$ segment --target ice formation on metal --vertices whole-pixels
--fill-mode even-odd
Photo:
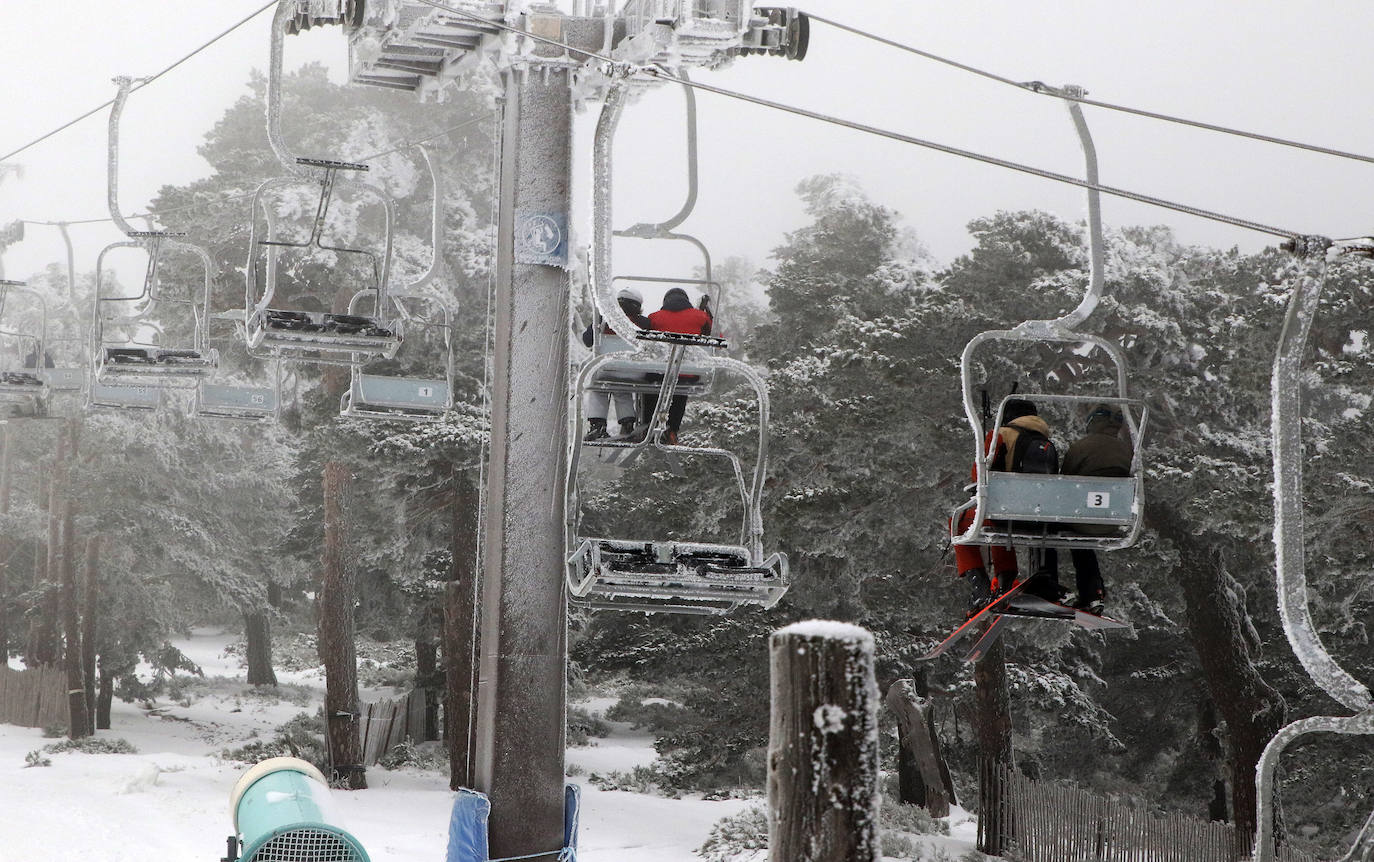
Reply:
[[[1272,440],[1276,590],[1283,629],[1298,659],[1315,683],[1333,698],[1357,714],[1350,716],[1315,716],[1293,722],[1281,730],[1266,746],[1256,770],[1257,798],[1257,833],[1255,837],[1255,862],[1273,862],[1278,857],[1274,839],[1275,777],[1278,760],[1291,741],[1308,733],[1374,734],[1374,703],[1369,690],[1336,662],[1321,642],[1311,616],[1305,569],[1302,497],[1303,469],[1301,420],[1302,366],[1309,336],[1324,285],[1327,264],[1320,256],[1332,243],[1321,238],[1299,237],[1289,247],[1307,260],[1299,264],[1271,375],[1271,436]],[[1354,860],[1363,847],[1367,849],[1374,834],[1373,813],[1344,860]]]

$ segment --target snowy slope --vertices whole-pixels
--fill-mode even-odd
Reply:
[[[224,839],[232,830],[227,798],[244,765],[220,760],[217,752],[243,744],[255,734],[270,738],[275,727],[304,710],[314,711],[323,692],[317,671],[280,674],[283,682],[300,682],[317,688],[310,706],[243,696],[237,659],[221,654],[230,638],[216,633],[202,632],[177,645],[212,677],[226,677],[188,707],[162,702],[154,713],[116,700],[110,729],[97,735],[105,739],[123,738],[137,747],[139,754],[48,754],[52,767],[24,768],[26,754],[53,742],[36,729],[0,725],[0,862],[89,862],[216,861],[224,854]],[[701,862],[696,853],[716,821],[755,803],[744,800],[671,799],[628,792],[599,790],[584,783],[580,857],[587,862]],[[334,793],[345,826],[359,838],[375,862],[442,861],[452,795],[442,774],[372,768],[368,770],[369,791]],[[613,722],[613,736],[568,751],[568,761],[585,773],[628,769],[653,761],[652,737]],[[928,838],[955,859],[972,847],[971,821],[956,826],[954,838]],[[589,707],[601,710],[609,702],[593,701]]]

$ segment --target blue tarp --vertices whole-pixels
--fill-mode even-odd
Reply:
[[[446,862],[488,862],[488,822],[491,806],[485,794],[466,789],[460,789],[452,811]]]
[[[449,839],[446,862],[489,862],[488,823],[491,807],[489,800],[485,794],[463,788],[459,790],[451,815]],[[563,853],[557,858],[562,862],[575,862],[580,802],[580,786],[570,783],[565,785],[563,845]]]

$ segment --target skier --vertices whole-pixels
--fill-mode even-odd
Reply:
[[[601,391],[590,391],[586,393],[585,407],[589,428],[583,440],[590,442],[608,438],[607,422],[612,393]],[[617,292],[617,303],[631,321],[642,330],[651,328],[650,320],[642,314],[643,297],[638,290],[632,287],[624,287]],[[633,392],[618,392],[614,394],[616,414],[622,437],[629,437],[633,434],[637,421]],[[588,326],[581,337],[585,345],[591,347],[595,344],[593,325]],[[609,325],[602,322],[602,336],[615,334]]]
[[[1070,445],[1063,462],[1062,474],[1107,477],[1129,477],[1133,459],[1132,445],[1119,437],[1126,419],[1120,408],[1109,404],[1100,404],[1093,409],[1086,420],[1086,435]],[[1098,615],[1104,612],[1106,593],[1095,551],[1088,549],[1072,549],[1071,558],[1075,570],[1077,594],[1073,607]],[[1110,535],[1116,529],[1110,526],[1076,525],[1075,531],[1088,535]]]
[[[1022,399],[1011,399],[1004,405],[1002,426],[996,430],[996,449],[987,466],[990,471],[1048,473],[1058,472],[1058,455],[1049,439],[1050,429],[1032,402]],[[994,598],[1012,587],[1019,573],[1015,549],[998,545],[989,547],[995,580],[989,578],[981,547],[973,545],[956,545],[954,549],[958,576],[966,579],[970,589],[968,616],[973,616]],[[1061,597],[1057,575],[1057,558],[1054,549],[1045,549],[1042,565],[1025,590],[1057,602]],[[975,510],[971,507],[961,512],[957,532],[965,532],[972,524]],[[984,441],[984,447],[992,444],[993,434],[990,430]],[[972,477],[976,482],[976,467]]]
[[[650,328],[659,331],[698,335],[710,335],[714,322],[710,307],[709,294],[703,294],[697,306],[693,307],[685,290],[674,287],[665,293],[661,309],[649,315]],[[665,430],[661,442],[671,445],[677,444],[678,431],[686,410],[687,396],[674,394],[669,407]],[[648,394],[642,397],[642,414],[644,426],[638,439],[642,439],[657,407],[658,394]]]

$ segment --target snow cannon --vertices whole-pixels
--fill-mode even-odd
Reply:
[[[326,778],[316,767],[306,761],[291,757],[276,757],[259,762],[240,777],[231,794],[231,808],[236,834],[228,838],[229,853],[224,862],[316,862],[323,859],[332,862],[370,862],[370,858],[357,839],[339,827]]]

